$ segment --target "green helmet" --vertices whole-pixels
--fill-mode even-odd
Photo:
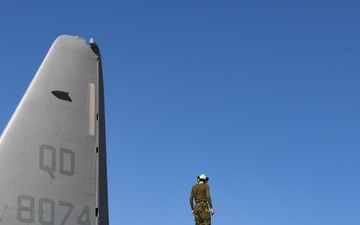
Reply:
[[[206,184],[208,182],[209,178],[210,177],[208,177],[204,174],[199,174],[201,175],[197,176],[197,180],[199,183],[202,179]]]

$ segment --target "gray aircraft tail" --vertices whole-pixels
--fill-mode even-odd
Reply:
[[[53,44],[1,136],[0,143],[0,225],[40,224],[45,225],[108,225],[108,206],[107,183],[105,129],[104,94],[100,52],[97,44],[91,39],[88,45],[82,37],[61,35]]]

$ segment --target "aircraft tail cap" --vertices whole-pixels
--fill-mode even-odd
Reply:
[[[90,46],[97,48],[98,48],[98,46],[94,39],[92,38],[90,38],[90,42],[89,40]]]

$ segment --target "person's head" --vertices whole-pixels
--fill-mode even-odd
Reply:
[[[198,183],[202,181],[202,182],[207,183],[209,179],[209,177],[208,177],[204,174],[199,174],[201,175],[197,176],[197,179]]]

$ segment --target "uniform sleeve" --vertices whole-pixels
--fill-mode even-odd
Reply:
[[[191,189],[190,198],[190,206],[193,211],[194,208],[193,199],[194,197],[193,188]]]
[[[212,206],[212,202],[210,194],[210,190],[209,186],[207,186],[206,191],[206,197],[210,208],[214,208]]]

